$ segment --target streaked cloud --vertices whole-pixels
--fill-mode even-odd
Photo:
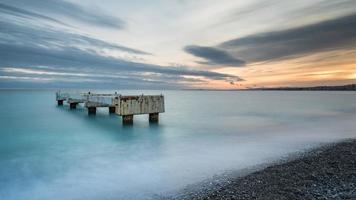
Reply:
[[[119,18],[104,14],[104,13],[99,10],[89,10],[82,7],[76,4],[67,1],[59,0],[33,0],[29,1],[17,0],[3,0],[1,6],[0,6],[2,10],[7,10],[17,14],[49,19],[53,20],[53,18],[47,17],[43,15],[37,13],[42,13],[55,15],[63,17],[70,18],[73,20],[84,23],[107,28],[112,28],[121,29],[125,27],[125,22]],[[20,8],[26,8],[34,11],[29,11]],[[10,5],[15,5],[15,7]]]
[[[101,72],[94,70],[68,69],[40,67],[23,68],[19,67],[6,67],[4,68],[0,68],[0,80],[9,87],[16,85],[27,84],[21,86],[28,88],[41,86],[38,84],[45,83],[50,87],[98,88],[137,89],[137,88],[148,89],[160,89],[164,88],[169,89],[178,89],[183,87],[187,88],[187,85],[196,84],[203,84],[207,82],[198,77],[197,79],[184,76],[179,76],[167,74],[140,72],[134,74],[127,72],[113,71]]]
[[[185,47],[185,51],[199,57],[202,57],[216,64],[240,66],[244,64],[244,61],[235,59],[238,57],[250,63],[257,62],[264,62],[274,60],[287,59],[299,57],[308,54],[325,51],[330,51],[340,49],[354,48],[356,41],[356,14],[347,16],[318,23],[285,30],[260,33],[227,41],[213,47],[209,47],[189,46]]]
[[[217,46],[235,55],[241,56],[242,58],[251,62],[267,61],[271,60],[303,56],[305,54],[323,51],[328,51],[343,48],[352,48],[356,42],[356,18],[356,14],[331,20],[325,21],[315,24],[279,31],[261,33],[231,40],[224,42]]]
[[[49,50],[45,48],[4,44],[0,46],[0,66],[46,66],[75,68],[83,70],[87,69],[99,71],[122,71],[134,73],[139,72],[150,72],[163,74],[180,75],[202,76],[208,78],[222,80],[232,78],[238,79],[238,77],[214,72],[206,71],[191,70],[183,68],[158,66],[149,64],[139,63],[124,60],[110,57],[106,57],[98,54],[71,47],[63,47],[59,49],[51,49]]]
[[[194,55],[195,56],[203,58],[207,60],[208,61],[203,61],[197,62],[201,64],[212,65],[217,65],[238,66],[242,66],[246,63],[242,60],[240,60],[234,57],[227,52],[223,50],[217,49],[219,48],[209,47],[205,47],[193,45],[189,46],[187,46],[183,49],[187,52]]]
[[[0,4],[0,9],[2,13],[6,13],[7,14],[16,16],[20,17],[29,18],[33,18],[46,20],[57,23],[67,25],[60,21],[50,17],[40,14],[34,12],[28,11],[24,9],[15,7],[1,3]]]
[[[139,50],[131,48],[116,44],[110,43],[81,34],[69,32],[66,32],[62,30],[55,29],[50,27],[46,28],[34,26],[35,25],[30,26],[3,21],[0,20],[1,31],[1,36],[2,40],[0,43],[15,44],[20,44],[26,46],[35,46],[51,48],[68,47],[72,47],[83,48],[89,50],[94,50],[107,49],[112,50],[123,51],[129,53],[137,54],[148,55],[149,53]]]
[[[59,87],[61,83],[66,82],[66,85],[73,86],[81,81],[91,85],[87,82],[97,82],[92,87],[101,87],[104,85],[110,85],[110,87],[135,87],[178,88],[189,87],[189,83],[202,83],[208,80],[219,80],[228,82],[243,80],[237,76],[208,71],[196,70],[190,69],[186,67],[174,67],[138,62],[138,60],[144,60],[144,56],[152,56],[150,53],[121,45],[111,43],[78,33],[70,32],[56,28],[50,27],[45,29],[41,26],[8,21],[0,20],[0,24],[2,28],[0,31],[0,75],[2,75],[2,81],[7,80],[6,84],[9,85],[9,80],[14,81],[29,81],[33,80],[37,82],[41,80],[48,82],[53,82]],[[187,76],[193,76],[199,78],[187,78]],[[14,15],[11,12],[6,15]]]
[[[266,0],[219,1],[209,0],[183,1],[178,0],[143,3],[137,0],[125,1],[103,0],[99,2],[87,0],[78,1],[72,0],[1,0],[0,8],[0,87],[74,87],[167,88],[231,88],[276,85],[323,83],[347,83],[355,78],[352,55],[347,52],[354,50],[356,30],[356,3],[352,0],[331,1],[327,0],[302,0],[298,1]]]

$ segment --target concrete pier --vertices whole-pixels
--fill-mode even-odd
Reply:
[[[149,114],[149,122],[156,123],[159,121],[159,113],[165,112],[164,107],[164,99],[163,95],[140,95],[138,96],[120,96],[116,98],[115,99],[116,110],[116,114],[123,116],[123,123],[125,123],[127,119],[129,121],[130,118],[126,117],[132,115]]]
[[[93,108],[103,107],[107,107],[109,111],[110,115],[111,113],[115,113],[116,107],[116,106],[114,103],[114,99],[119,96],[117,93],[111,94],[106,94],[90,93],[86,93],[88,94],[83,94],[83,95],[85,99],[85,106],[88,110],[88,114],[95,114],[90,112],[89,113],[89,108],[93,110]]]
[[[95,115],[98,107],[107,107],[110,114],[114,113],[122,117],[122,123],[126,125],[129,124],[133,124],[134,115],[148,114],[150,116],[148,118],[150,123],[157,123],[159,120],[159,113],[163,113],[165,111],[164,106],[164,95],[145,95],[123,96],[116,93],[112,94],[101,94],[89,92],[85,93],[80,93],[78,92],[74,93],[57,91],[56,98],[58,105],[63,105],[64,101],[65,101],[70,105],[70,109],[75,109],[79,103],[84,103],[84,107],[87,108],[88,115]]]

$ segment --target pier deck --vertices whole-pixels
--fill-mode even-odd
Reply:
[[[132,124],[133,122],[134,115],[147,114],[149,115],[149,122],[158,122],[159,118],[159,113],[165,112],[164,105],[164,95],[145,95],[123,96],[116,93],[112,94],[86,93],[74,93],[57,91],[56,95],[56,99],[59,106],[63,105],[64,100],[69,104],[71,109],[75,109],[79,103],[84,103],[84,105],[87,109],[89,115],[96,114],[97,107],[106,107],[109,109],[109,113],[114,113],[122,117],[123,124]]]

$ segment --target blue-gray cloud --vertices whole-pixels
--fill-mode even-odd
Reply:
[[[184,50],[192,55],[206,59],[208,61],[199,62],[200,64],[215,65],[225,65],[238,66],[242,66],[246,63],[244,61],[236,58],[231,55],[227,52],[223,50],[217,48],[211,47],[206,47],[194,45],[190,45],[185,47]]]
[[[123,73],[119,71],[110,71],[106,70],[100,72],[96,70],[80,69],[82,68],[75,69],[71,69],[48,67],[28,67],[24,68],[16,67],[7,67],[3,68],[0,68],[0,88],[4,87],[11,88],[15,87],[26,88],[79,88],[98,88],[109,89],[114,88],[137,89],[137,88],[144,89],[177,89],[182,88],[182,84],[177,84],[178,81],[183,81],[191,83],[204,83],[207,81],[182,77],[178,76],[165,74],[155,75],[151,75],[149,80],[145,75],[136,74],[135,76],[129,73]]]
[[[110,28],[121,29],[125,27],[125,23],[123,20],[113,16],[108,15],[104,13],[99,10],[88,10],[83,8],[78,5],[66,1],[60,0],[33,0],[29,1],[23,0],[2,0],[3,3],[1,7],[2,10],[6,10],[9,12],[15,13],[19,15],[26,15],[34,17],[45,18],[51,20],[55,20],[51,17],[46,17],[45,14],[49,15],[53,15],[68,17],[74,20],[92,25]],[[54,19],[58,22],[59,20]]]
[[[202,53],[207,47],[193,51],[187,51],[187,52],[199,57],[203,57],[212,61],[217,60],[218,63],[225,64],[219,60],[223,61],[227,59],[226,65],[235,63],[228,60],[237,57],[242,59],[247,62],[260,62],[293,58],[300,57],[319,52],[355,48],[356,40],[356,14],[346,16],[313,24],[280,31],[266,32],[226,41],[216,46],[210,48],[219,49],[218,54],[206,53]],[[235,66],[242,66],[238,61]],[[191,46],[186,47],[190,48]]]
[[[1,13],[5,13],[6,14],[15,16],[19,17],[30,18],[40,19],[49,21],[65,25],[69,26],[69,25],[62,22],[53,18],[40,14],[22,9],[23,8],[18,8],[8,5],[0,3],[0,9]]]
[[[192,70],[181,68],[159,66],[155,65],[133,62],[99,55],[93,52],[88,52],[77,48],[65,47],[58,49],[49,49],[37,47],[33,47],[10,44],[0,44],[0,66],[14,66],[18,67],[39,66],[63,67],[80,69],[84,71],[89,70],[96,72],[104,71],[119,72],[141,73],[146,72],[180,76],[201,76],[210,79],[219,80],[232,79],[239,80],[238,77],[224,74],[207,71]]]
[[[262,33],[253,35],[224,42],[218,46],[235,55],[239,55],[244,59],[250,61],[264,61],[303,56],[311,53],[349,48],[353,48],[356,41],[356,14],[344,17],[314,24],[291,29],[280,31]]]
[[[36,28],[13,23],[14,22],[6,22],[0,20],[0,25],[1,29],[0,31],[2,35],[0,43],[20,43],[26,46],[43,46],[57,48],[63,46],[70,46],[74,45],[83,47],[87,46],[91,46],[99,49],[103,48],[122,51],[130,53],[144,55],[151,54],[144,51],[131,48],[116,44],[109,43],[104,41],[93,38],[88,36],[72,33],[56,30],[49,27],[45,29],[43,28]]]
[[[276,19],[280,22],[284,22],[288,23],[288,20],[301,18],[308,17],[319,18],[324,16],[320,14],[332,16],[340,16],[340,14],[346,15],[351,13],[356,10],[356,5],[354,0],[340,0],[336,1],[324,0],[319,1],[312,1],[308,2],[308,6],[296,6],[295,9],[291,9],[288,13],[288,16],[283,19]],[[221,20],[220,24],[229,23],[233,23],[243,18],[249,18],[260,17],[259,13],[264,12],[266,13],[272,10],[284,10],[287,6],[294,5],[288,1],[282,0],[260,0],[247,5],[236,9],[233,13],[228,13],[226,17]]]
[[[130,54],[146,55],[144,51],[109,43],[86,36],[62,31],[51,28],[46,29],[36,26],[20,24],[0,20],[0,66],[0,79],[1,87],[17,87],[21,86],[41,87],[43,79],[49,87],[58,87],[62,86],[75,87],[78,85],[81,87],[97,87],[144,88],[181,88],[189,86],[183,83],[200,83],[204,81],[192,77],[202,77],[209,80],[239,81],[243,80],[236,76],[206,71],[192,70],[187,68],[163,66],[143,63],[101,55],[97,50],[104,49],[110,49],[124,51]],[[38,70],[45,69],[44,73],[33,72],[30,70]],[[5,70],[11,68],[20,70]],[[28,69],[31,71],[24,71],[21,69]]]

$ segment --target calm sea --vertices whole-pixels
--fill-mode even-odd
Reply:
[[[149,199],[157,195],[178,190],[183,187],[232,170],[237,170],[277,160],[286,155],[322,144],[356,136],[356,92],[314,92],[258,91],[232,92],[206,91],[118,91],[123,94],[164,94],[166,102],[166,113],[160,115],[160,124],[150,125],[146,115],[135,117],[133,126],[123,126],[119,116],[109,115],[107,109],[100,109],[96,116],[88,116],[86,110],[81,106],[76,110],[69,110],[68,104],[57,108],[54,92],[42,91],[2,91],[0,97],[0,199],[40,199]]]

